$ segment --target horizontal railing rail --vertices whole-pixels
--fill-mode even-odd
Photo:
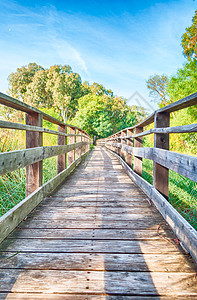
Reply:
[[[197,234],[195,229],[167,202],[169,191],[169,170],[172,170],[196,182],[197,182],[197,157],[169,151],[169,135],[172,133],[193,133],[197,132],[197,124],[191,124],[173,127],[170,127],[170,113],[195,105],[197,105],[197,92],[191,95],[169,105],[157,110],[142,122],[134,126],[122,130],[104,139],[98,141],[99,145],[105,143],[105,147],[113,153],[121,162],[126,169],[129,175],[142,189],[152,200],[166,220],[170,225],[185,248],[190,252],[193,257],[197,260]],[[142,159],[145,158],[153,161],[153,185],[150,184],[142,178]],[[143,147],[143,137],[154,133],[154,148]],[[144,131],[144,127],[153,123],[154,123],[154,128]]]
[[[0,93],[0,104],[20,111],[25,113],[25,124],[16,123],[3,120],[0,120],[0,128],[5,129],[24,130],[26,133],[26,149],[0,153],[0,176],[24,167],[26,167],[26,198],[19,203],[0,218],[0,242],[26,217],[28,213],[32,211],[40,202],[46,196],[54,190],[86,156],[90,151],[90,145],[93,141],[90,137],[84,130],[72,125],[67,124],[27,104],[2,93]],[[46,183],[43,185],[43,160],[54,156],[57,156],[57,175]],[[43,134],[57,135],[57,146],[43,146]],[[56,130],[51,130],[43,127],[43,119],[58,126]]]

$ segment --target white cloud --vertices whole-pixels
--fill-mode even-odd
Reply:
[[[81,69],[87,74],[88,72],[88,68],[87,70],[86,62],[82,59],[81,55],[77,49],[72,46],[66,41],[62,39],[57,39],[55,38],[52,43],[51,45],[55,50],[62,61],[65,63],[69,62],[69,64],[79,66],[77,67]]]

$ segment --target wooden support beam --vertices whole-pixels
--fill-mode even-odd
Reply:
[[[122,147],[120,150],[120,156],[121,156],[124,161],[125,159],[125,152]],[[121,137],[127,136],[126,135],[126,134],[123,130],[121,133]],[[123,139],[120,140],[122,144],[125,144],[125,140]]]
[[[30,195],[33,192],[42,185],[43,169],[43,162],[41,161],[27,166],[26,169],[26,196]],[[41,132],[26,131],[26,148],[33,148],[43,146],[43,133]],[[38,113],[28,113],[30,114],[26,114],[26,125],[30,125],[42,127],[43,125],[43,119],[42,114]]]
[[[127,153],[126,156],[126,161],[128,165],[132,168],[132,155],[129,153]],[[129,129],[127,129],[127,136],[132,135],[133,134],[133,130]],[[133,146],[133,141],[130,141],[128,138],[127,141],[127,145],[129,146]]]
[[[73,161],[74,163],[75,157],[75,150],[73,150],[69,152],[68,155],[68,167]],[[69,143],[70,144],[74,144],[75,142],[75,136],[70,136],[68,137]],[[69,134],[75,134],[75,128],[71,127],[69,127]]]
[[[80,157],[81,155],[81,147],[80,147],[76,149],[76,158]],[[81,142],[81,136],[78,136],[76,138],[76,142]],[[82,132],[80,130],[77,130],[77,133],[78,135]]]
[[[57,174],[58,174],[64,170],[66,166],[66,154],[60,154],[62,155],[58,155],[57,160]],[[59,135],[61,136],[58,136],[58,145],[65,145],[66,143],[66,138],[67,137]],[[58,132],[65,133],[66,127],[65,125],[59,125],[58,128]]]
[[[121,149],[119,147],[117,150],[118,155],[121,156]],[[120,143],[121,143],[121,139],[118,138],[117,142]],[[121,135],[121,133],[119,133],[118,132],[117,137],[120,137]]]
[[[153,186],[167,199],[168,199],[169,187],[169,169],[155,162],[154,161],[153,168]],[[169,150],[169,134],[166,134],[158,133],[154,135],[154,147],[162,149]],[[155,114],[155,121],[154,119],[155,124],[155,128],[169,127],[170,125],[170,113],[166,112],[162,112],[164,113],[159,113]]]
[[[142,158],[140,157],[134,156],[134,171],[141,176],[142,176]],[[138,137],[134,139],[134,147],[143,147],[143,137]],[[143,132],[143,127],[139,127],[135,128],[135,134],[137,134]]]

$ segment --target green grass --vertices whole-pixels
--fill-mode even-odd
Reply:
[[[175,172],[170,170],[169,173],[169,201],[172,205],[196,230],[197,228],[197,183]],[[151,184],[153,183],[153,162],[147,159],[143,159],[143,170],[142,177],[145,179]]]
[[[25,168],[20,169],[2,176],[0,176],[0,216],[1,216],[25,198],[25,183],[26,179],[25,172]],[[56,157],[52,157],[43,161],[43,183],[44,183],[53,178],[57,173],[57,159]]]

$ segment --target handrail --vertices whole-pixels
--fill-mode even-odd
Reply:
[[[67,124],[55,118],[36,108],[18,100],[12,97],[7,95],[0,92],[0,104],[4,105],[11,108],[22,111],[26,113],[37,113],[42,114],[43,118],[44,119],[54,124],[58,125],[62,126],[60,125],[71,127],[77,129],[78,129],[84,133],[88,136],[89,136],[85,131],[73,125]]]
[[[162,108],[157,110],[144,120],[135,126],[124,129],[102,140],[97,141],[101,143],[118,158],[126,170],[128,174],[152,200],[166,220],[172,228],[181,242],[194,258],[197,262],[197,233],[193,227],[185,220],[180,215],[168,202],[169,184],[169,169],[174,171],[196,182],[197,182],[197,157],[169,151],[169,134],[174,133],[186,133],[197,132],[197,124],[191,124],[180,126],[170,127],[170,113],[195,105],[197,105],[197,92],[182,99]],[[145,158],[153,161],[153,185],[150,184],[142,178],[142,159]],[[144,147],[143,149],[143,137],[150,134],[154,134],[154,148]],[[143,132],[144,127],[152,123],[154,122],[154,128],[144,131]],[[132,157],[134,157],[134,161],[132,164]]]
[[[90,145],[92,141],[90,137],[84,130],[72,125],[67,124],[43,112],[38,109],[20,101],[2,93],[0,93],[0,104],[26,113],[25,118],[26,124],[17,123],[0,120],[0,128],[23,130],[26,132],[26,149],[0,153],[0,175],[6,174],[10,172],[21,168],[26,167],[26,198],[19,203],[0,218],[0,242],[26,217],[28,213],[32,211],[43,199],[57,187],[88,154],[90,151]],[[43,160],[57,155],[57,175],[46,183],[42,183],[43,175]],[[43,146],[43,133],[57,135],[57,146]],[[43,128],[43,119],[57,125],[57,131]]]
[[[131,127],[126,128],[112,135],[111,136],[111,137],[117,134],[127,130],[132,130],[138,127],[144,127],[153,123],[155,115],[159,113],[166,112],[170,113],[179,110],[195,105],[197,105],[197,92],[192,94],[166,106],[157,110],[156,110],[145,119],[139,123]]]

